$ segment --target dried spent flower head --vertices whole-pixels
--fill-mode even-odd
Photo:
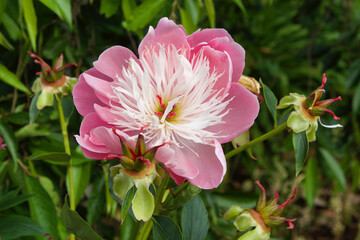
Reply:
[[[287,125],[296,133],[305,131],[309,142],[316,141],[316,131],[318,127],[318,121],[323,126],[328,128],[332,128],[343,127],[339,124],[333,125],[326,125],[321,122],[320,117],[326,113],[331,114],[336,121],[341,119],[335,115],[335,113],[327,108],[329,105],[336,101],[340,101],[342,100],[340,96],[336,98],[319,101],[322,95],[325,91],[324,87],[327,79],[324,73],[322,83],[322,84],[307,97],[296,93],[292,93],[288,96],[283,97],[277,107],[278,109],[282,109],[290,107],[294,107],[295,112],[294,110],[290,115],[287,121]]]

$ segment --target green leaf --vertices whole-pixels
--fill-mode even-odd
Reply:
[[[18,78],[15,74],[9,71],[4,65],[0,64],[0,79],[7,84],[8,84],[16,88],[21,91],[26,93],[31,94],[31,93],[25,86]]]
[[[120,218],[122,224],[124,222],[128,212],[131,205],[131,203],[134,197],[134,187],[132,187],[127,193],[123,201],[122,200],[121,211]]]
[[[32,219],[31,218],[19,215],[3,215],[5,216],[0,216],[0,229],[1,239],[4,240],[19,239],[20,237],[27,236],[38,236],[45,235],[46,233],[42,227],[36,222]]]
[[[38,116],[40,111],[39,110],[37,107],[37,103],[40,93],[38,93],[32,98],[29,110],[29,120],[30,120],[29,124],[32,125],[35,121]]]
[[[31,44],[34,51],[36,52],[36,46],[37,26],[37,18],[32,0],[21,0],[25,21],[29,35]]]
[[[309,144],[307,138],[306,131],[302,131],[304,132],[297,133],[293,132],[293,145],[295,153],[296,165],[296,176],[298,175],[303,167],[304,163],[305,163],[309,148]]]
[[[125,0],[121,1],[122,3],[122,8],[125,20],[128,21],[131,19],[132,10],[136,8],[136,4],[134,0]]]
[[[182,26],[183,26],[187,33],[188,34],[190,34],[196,31],[197,29],[197,27],[193,22],[190,16],[190,14],[186,9],[182,9],[181,7],[180,11],[181,21]]]
[[[133,235],[135,227],[137,222],[134,219],[130,214],[127,214],[127,215],[120,229],[121,235],[121,240],[133,240]]]
[[[270,112],[273,117],[275,125],[276,127],[277,123],[277,115],[276,108],[278,101],[276,97],[273,92],[272,92],[270,88],[269,88],[260,80],[261,85],[262,85],[265,102]]]
[[[46,232],[52,235],[55,239],[59,239],[58,228],[57,230],[58,219],[56,209],[54,204],[51,198],[44,188],[43,188],[38,179],[31,176],[25,174],[25,178],[26,192],[29,194],[35,194],[35,196],[29,199],[29,202],[31,217],[39,223]]]
[[[142,4],[134,9],[131,14],[130,20],[127,20],[124,24],[124,25],[127,29],[135,32],[140,29],[142,29],[150,23],[150,22],[157,14],[163,7],[166,2],[166,0],[145,0]]]
[[[213,2],[213,0],[205,0],[204,2],[208,17],[210,25],[211,28],[215,28],[215,10]]]
[[[22,36],[21,37],[21,33],[20,29],[15,21],[6,13],[4,13],[2,18],[3,22],[3,24],[10,38],[15,41],[19,40]],[[1,17],[0,20],[1,22]]]
[[[108,18],[112,16],[117,12],[119,7],[121,3],[121,1],[115,0],[101,0],[100,9],[100,14],[104,14],[106,18]]]
[[[209,224],[208,215],[204,204],[199,196],[197,196],[185,205],[182,212],[181,219],[181,224],[185,240],[203,240],[206,236],[209,228]]]
[[[2,33],[0,31],[0,45],[1,45],[6,48],[6,49],[11,51],[15,49],[14,48],[8,41]]]
[[[51,10],[61,19],[66,21],[70,27],[71,30],[73,28],[72,23],[71,3],[70,0],[40,0],[40,2],[41,2]]]
[[[31,194],[27,194],[18,196],[16,196],[18,191],[17,190],[13,190],[13,191],[6,193],[0,196],[0,212],[12,207],[13,207],[26,201],[35,195]]]
[[[74,183],[75,201],[75,205],[77,205],[82,197],[86,187],[87,187],[90,181],[91,169],[91,164],[89,163],[84,163],[84,164],[73,166],[73,179]],[[69,187],[69,177],[67,174],[66,179],[66,183],[68,191],[69,192],[70,192]]]
[[[67,202],[66,198],[65,201],[61,211],[61,219],[64,224],[64,225],[68,232],[72,233],[81,239],[92,240],[100,240],[102,239],[89,225],[76,211],[70,209]]]
[[[14,164],[17,166],[17,156],[18,144],[14,134],[10,127],[4,119],[5,118],[0,118],[0,134],[2,137],[9,151],[12,158]]]
[[[7,0],[3,0],[1,1],[0,2],[0,24],[1,24],[5,10],[7,2]]]
[[[44,160],[48,162],[53,164],[64,165],[68,164],[70,160],[70,156],[66,153],[62,152],[51,152],[53,153],[35,154],[32,155],[27,159],[31,161],[40,160]]]
[[[100,216],[103,210],[104,210],[106,198],[105,200],[105,181],[104,176],[99,176],[94,182],[91,190],[87,208],[87,214],[86,218],[89,225],[93,225],[97,220]]]
[[[67,123],[68,123],[69,120],[71,116],[74,111],[74,104],[72,99],[68,98],[61,98],[61,102],[63,109],[64,116]]]
[[[8,168],[8,163],[6,160],[5,162],[1,162],[0,165],[0,182],[2,182],[4,177],[7,172]],[[6,152],[6,150],[2,150],[4,152]],[[1,152],[1,149],[0,151]]]
[[[315,198],[317,193],[318,181],[317,183],[318,172],[318,168],[316,164],[316,160],[313,158],[309,158],[306,168],[305,188],[305,195],[307,204],[309,208],[312,208],[314,203]]]
[[[343,191],[347,190],[346,189],[346,180],[345,175],[340,165],[336,159],[325,149],[324,148],[320,148],[319,150],[322,156],[323,160],[323,162],[329,170]]]
[[[182,240],[183,238],[182,234],[179,227],[171,218],[164,216],[159,215],[153,217],[154,224],[153,229],[153,238],[157,240]]]
[[[242,1],[243,0],[233,0],[234,3],[238,6],[245,16],[247,15],[246,9]]]

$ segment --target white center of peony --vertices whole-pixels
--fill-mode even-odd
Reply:
[[[211,132],[206,128],[223,122],[222,118],[229,112],[225,108],[232,99],[223,101],[228,94],[224,94],[224,89],[216,89],[215,84],[222,73],[218,73],[214,70],[210,72],[209,62],[201,51],[192,57],[191,62],[185,57],[186,53],[178,51],[173,45],[166,48],[162,45],[157,45],[156,49],[148,49],[143,52],[139,61],[130,58],[128,67],[123,69],[122,76],[116,75],[117,81],[112,88],[118,99],[120,106],[112,104],[111,111],[120,118],[111,124],[117,125],[126,131],[139,130],[142,126],[149,125],[144,130],[145,139],[155,145],[169,142],[181,146],[181,139],[187,139],[195,142],[208,144],[215,138],[220,136],[222,132]]]

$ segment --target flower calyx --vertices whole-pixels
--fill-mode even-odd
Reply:
[[[78,66],[74,63],[68,64],[62,67],[63,61],[63,54],[61,54],[55,65],[53,69],[41,58],[33,53],[28,51],[31,57],[35,58],[34,62],[40,64],[42,68],[42,71],[36,73],[36,75],[41,75],[34,82],[32,86],[32,90],[35,94],[39,94],[36,104],[37,108],[40,110],[47,106],[52,106],[53,104],[55,94],[67,95],[72,92],[72,90],[77,81],[76,78],[69,77],[64,74],[66,68],[73,66]]]
[[[135,149],[129,141],[124,137],[117,133],[115,128],[113,128],[113,133],[119,138],[122,148],[123,153],[119,155],[115,154],[110,154],[103,160],[116,160],[120,161],[124,171],[129,175],[135,178],[141,178],[145,175],[148,175],[149,173],[154,171],[155,165],[154,161],[157,150],[161,147],[171,143],[166,143],[147,149],[144,137],[141,131],[139,134],[136,142]]]
[[[284,209],[295,197],[297,188],[295,188],[291,197],[282,204],[280,205],[276,202],[278,202],[279,195],[275,190],[275,198],[267,202],[266,199],[265,190],[263,186],[261,185],[259,181],[254,182],[260,187],[262,191],[261,194],[258,199],[256,206],[256,211],[260,216],[266,226],[270,227],[279,225],[285,222],[289,223],[289,227],[286,228],[289,229],[293,229],[294,225],[291,223],[297,219],[287,219],[283,217],[280,216],[280,215]]]
[[[322,84],[316,89],[307,97],[296,93],[290,93],[290,95],[283,97],[277,107],[278,109],[282,109],[290,107],[294,107],[295,112],[294,110],[290,115],[287,121],[287,125],[296,133],[300,132],[305,131],[309,142],[312,142],[316,140],[316,136],[315,134],[318,127],[318,120],[322,126],[329,128],[343,127],[339,124],[333,125],[325,125],[320,121],[320,117],[326,113],[330,113],[336,121],[341,119],[336,116],[334,112],[328,109],[328,105],[329,107],[333,102],[342,100],[340,96],[336,98],[319,101],[323,93],[325,92],[324,87],[327,80],[325,74],[323,74]]]
[[[66,76],[64,75],[65,69],[71,66],[77,66],[77,64],[75,63],[65,64],[67,65],[63,66],[63,54],[60,55],[58,59],[53,68],[53,69],[41,58],[35,54],[29,51],[28,52],[31,57],[35,58],[34,62],[39,64],[40,66],[41,64],[42,71],[36,73],[36,75],[40,75],[44,85],[48,84],[50,86],[61,86],[66,80]]]
[[[251,240],[266,240],[270,239],[270,233],[271,227],[279,225],[286,222],[290,225],[286,229],[293,229],[294,226],[292,222],[297,219],[287,219],[280,216],[285,207],[295,198],[296,188],[295,188],[291,198],[287,200],[281,205],[277,204],[278,200],[278,194],[279,193],[275,192],[275,198],[269,201],[266,200],[265,190],[259,181],[254,182],[261,188],[262,192],[258,199],[255,209],[248,209],[242,208],[238,206],[232,206],[224,215],[224,219],[227,221],[234,220],[234,226],[242,233],[238,240],[244,240],[242,239]]]

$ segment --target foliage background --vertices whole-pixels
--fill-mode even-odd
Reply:
[[[54,61],[64,52],[64,63],[76,62],[79,67],[69,70],[68,76],[77,76],[90,67],[102,51],[113,45],[123,45],[137,53],[136,48],[147,31],[149,24],[155,27],[160,17],[168,17],[183,25],[189,34],[200,28],[218,27],[226,29],[246,50],[246,66],[244,74],[264,81],[273,91],[278,99],[292,91],[307,94],[321,84],[322,73],[327,73],[326,98],[342,96],[343,101],[332,105],[331,109],[341,118],[340,123],[345,127],[337,129],[319,128],[316,142],[311,144],[308,160],[302,172],[295,179],[295,163],[290,134],[285,133],[253,147],[252,153],[259,160],[254,160],[246,153],[235,156],[228,163],[228,172],[224,181],[218,189],[202,192],[201,196],[207,207],[210,223],[207,239],[230,239],[234,232],[231,223],[226,223],[219,215],[233,204],[253,208],[259,191],[254,184],[254,180],[261,180],[270,194],[278,189],[281,201],[285,200],[296,184],[299,189],[296,200],[284,211],[285,216],[298,219],[292,232],[280,226],[272,231],[273,239],[359,239],[360,197],[359,193],[360,173],[359,153],[360,139],[359,121],[360,115],[360,0],[313,1],[247,0],[143,0],[89,0],[25,0],[13,1],[1,0],[0,5],[0,109],[0,132],[7,145],[6,150],[0,150],[0,204],[10,194],[24,198],[15,206],[0,208],[0,223],[12,221],[1,217],[13,214],[30,217],[57,239],[66,239],[67,233],[58,217],[66,191],[66,170],[64,166],[42,161],[29,161],[28,157],[33,154],[64,151],[56,108],[46,108],[39,113],[35,122],[29,126],[29,113],[32,94],[27,94],[21,83],[30,88],[40,67],[33,63],[26,51],[30,50],[47,60]],[[129,227],[121,227],[119,223],[119,206],[110,196],[107,186],[107,170],[97,162],[85,159],[72,136],[71,143],[76,175],[75,183],[78,206],[77,210],[101,236],[107,239],[131,239],[131,227],[136,227],[131,219],[125,222]],[[274,124],[271,116],[263,102],[260,114],[249,134],[254,138],[272,129]],[[70,136],[77,134],[81,120],[69,97],[63,103],[69,124]],[[336,124],[330,115],[321,118],[326,124]],[[225,152],[232,149],[232,144],[225,144]]]

